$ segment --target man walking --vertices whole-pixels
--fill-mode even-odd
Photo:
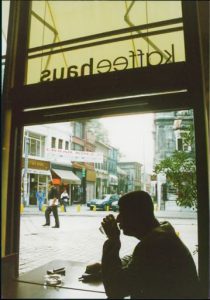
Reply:
[[[49,226],[50,224],[50,215],[52,211],[53,213],[53,214],[55,221],[55,226],[51,227],[54,228],[59,228],[59,224],[58,209],[58,199],[59,197],[57,189],[54,185],[52,181],[51,182],[50,180],[49,185],[48,202],[49,204],[45,212],[46,223],[42,226]]]

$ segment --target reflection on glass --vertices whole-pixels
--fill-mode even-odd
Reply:
[[[85,1],[41,1],[33,1],[31,17],[30,47],[28,65],[28,74],[27,83],[42,82],[117,71],[122,71],[133,68],[140,68],[144,67],[177,62],[185,60],[185,52],[183,35],[181,1]],[[46,46],[37,49],[36,46]]]

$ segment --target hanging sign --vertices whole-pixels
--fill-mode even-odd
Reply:
[[[50,148],[48,148],[46,149],[47,157],[49,158],[55,162],[76,162],[103,163],[103,153],[97,152],[80,151],[74,150],[66,150]]]

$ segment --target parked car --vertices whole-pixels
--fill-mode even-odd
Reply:
[[[102,199],[94,199],[97,201],[92,201],[92,203],[90,205],[90,209],[94,209],[93,208],[95,205],[96,209],[108,210],[107,209],[108,206],[110,210],[111,209],[111,205],[114,201],[118,201],[119,199],[119,195],[115,194],[105,194]]]
[[[114,212],[119,211],[119,206],[118,201],[114,201],[113,203],[112,201],[111,208]]]
[[[90,207],[90,209],[93,209],[93,207],[95,204],[97,200],[100,200],[98,199],[94,198],[96,199],[92,199],[88,201],[87,202],[87,207]]]

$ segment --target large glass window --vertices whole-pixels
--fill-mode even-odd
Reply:
[[[30,42],[29,47],[28,74],[27,83],[42,82],[110,72],[121,71],[133,68],[139,68],[163,64],[174,63],[185,60],[185,53],[183,31],[181,1],[41,1],[32,1]]]
[[[118,212],[117,202],[121,194],[140,189],[147,191],[153,199],[155,214],[159,221],[168,220],[174,227],[177,234],[188,247],[198,267],[197,236],[197,209],[195,151],[176,150],[176,136],[178,129],[185,135],[185,139],[194,150],[194,143],[193,112],[189,109],[186,114],[176,111],[142,114],[134,114],[100,118],[96,119],[83,119],[82,121],[39,125],[38,129],[34,126],[27,126],[35,133],[41,127],[43,133],[48,128],[47,140],[51,141],[51,137],[58,139],[62,136],[65,142],[71,136],[76,124],[83,124],[84,132],[91,130],[92,135],[85,135],[79,139],[70,139],[70,149],[62,152],[58,149],[47,149],[47,161],[33,161],[29,167],[26,161],[24,167],[28,176],[24,186],[24,196],[30,205],[24,207],[21,217],[20,250],[20,274],[57,258],[58,251],[63,259],[69,259],[69,253],[72,260],[88,261],[101,259],[102,246],[105,239],[98,230],[103,217],[111,212],[116,216]],[[59,216],[62,230],[68,235],[68,239],[60,239],[60,232],[48,231],[46,236],[46,230],[41,226],[44,222],[44,213],[40,214],[33,218],[28,214],[24,214],[24,210],[34,212],[38,211],[38,203],[36,197],[37,190],[41,187],[47,198],[48,186],[48,180],[52,178],[60,194],[66,188],[70,197],[70,202],[65,213],[59,207]],[[122,235],[122,246],[121,255],[131,254],[138,240]],[[108,209],[99,205],[105,196],[107,200],[114,193],[116,201]],[[94,152],[87,151],[80,143],[91,145]],[[31,235],[35,229],[37,234],[33,236],[33,243],[31,243]],[[167,142],[172,139],[171,147],[167,148]],[[85,247],[87,242],[95,247]],[[37,247],[41,247],[42,251],[36,251]],[[66,215],[75,217],[66,219]],[[44,202],[43,211],[46,207]],[[53,156],[49,155],[51,150]],[[49,165],[49,170],[45,170]]]

